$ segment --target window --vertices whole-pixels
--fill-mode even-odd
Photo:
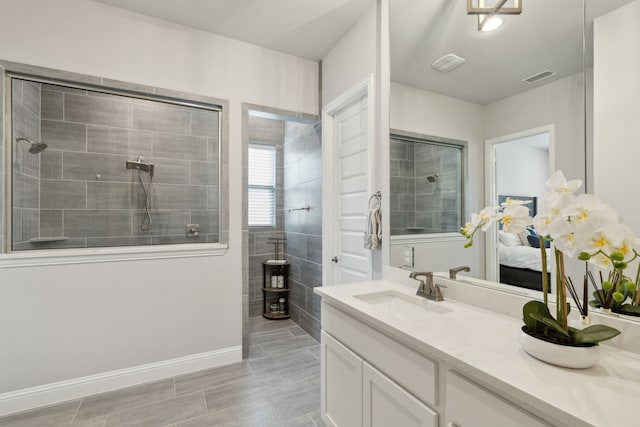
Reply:
[[[11,225],[6,250],[11,251],[53,249],[186,244],[219,242],[220,120],[221,106],[121,91],[100,86],[84,86],[80,84],[62,84],[42,78],[33,80],[11,75],[9,89],[11,96],[11,137],[5,142],[11,166],[9,203],[5,213]]]
[[[276,202],[275,200],[276,190],[275,186],[276,154],[275,146],[271,145],[255,144],[250,144],[248,151],[248,222],[249,226],[276,226],[275,213]]]

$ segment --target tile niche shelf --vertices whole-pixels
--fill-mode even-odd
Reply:
[[[267,260],[262,262],[263,266],[263,317],[270,319],[286,319],[290,318],[288,302],[290,291],[288,281],[290,262],[278,259],[276,260]]]

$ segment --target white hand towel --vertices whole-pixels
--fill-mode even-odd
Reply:
[[[371,208],[368,215],[368,219],[367,230],[365,236],[365,248],[370,249],[376,249],[380,247],[381,243],[382,234],[381,225],[381,212],[379,208]]]

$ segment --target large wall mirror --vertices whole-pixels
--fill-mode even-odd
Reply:
[[[606,79],[594,65],[594,21],[639,0],[546,0],[524,1],[522,14],[504,16],[502,25],[493,31],[479,31],[477,16],[466,15],[467,2],[462,0],[390,0],[391,95],[390,100],[390,127],[399,131],[430,135],[467,142],[468,150],[465,193],[467,215],[508,196],[537,200],[544,191],[537,182],[559,168],[569,178],[584,179],[587,192],[607,193],[606,181],[598,177],[598,161],[594,169],[594,111],[600,111],[599,85],[606,84]],[[465,249],[460,236],[408,236],[397,245],[391,240],[389,266],[406,266],[406,255],[411,249],[414,270],[443,271],[458,265],[470,265],[474,277],[531,288],[540,281],[539,266],[529,263],[531,257],[540,258],[540,249],[528,247],[525,235],[519,242],[502,240],[498,229],[481,237],[471,249]],[[582,275],[585,264],[576,261],[568,267],[571,274]],[[437,61],[445,68],[437,71]],[[521,251],[517,256],[508,252]]]

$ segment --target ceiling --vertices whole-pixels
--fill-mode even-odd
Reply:
[[[523,0],[523,11],[521,15],[506,16],[504,24],[494,32],[482,33],[477,30],[477,18],[466,14],[466,0],[390,0],[390,24],[391,80],[396,82],[484,105],[582,71],[582,0]],[[587,0],[587,15],[588,21],[631,1],[627,0]],[[447,74],[440,73],[431,69],[432,62],[450,52],[468,60],[463,66]],[[536,85],[525,84],[520,80],[545,70],[551,70],[558,73],[555,77],[542,81]]]
[[[373,4],[376,0],[94,0],[99,2],[223,36],[243,41],[292,55],[316,61],[321,60]]]

